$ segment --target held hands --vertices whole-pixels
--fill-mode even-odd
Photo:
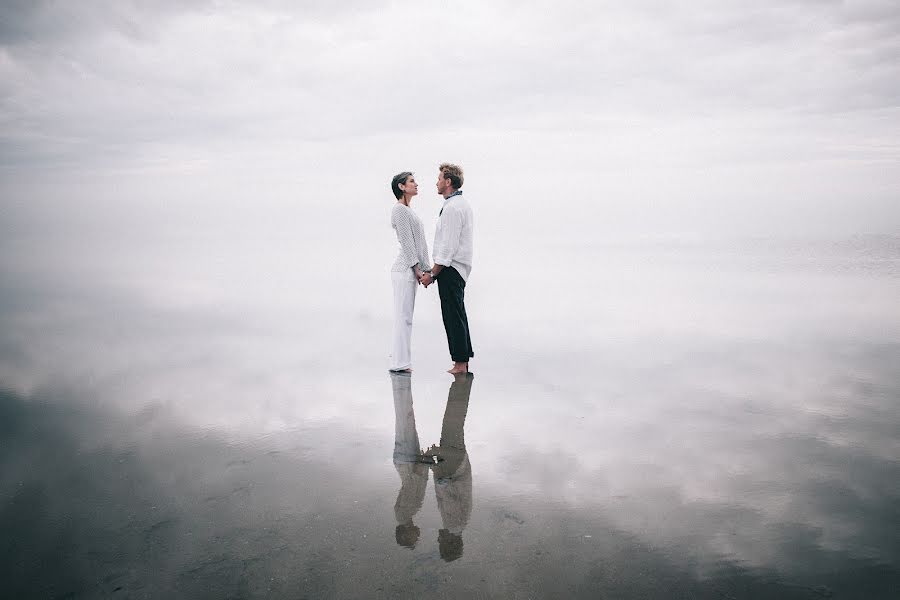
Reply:
[[[434,277],[430,271],[422,271],[418,266],[414,266],[414,272],[415,276],[419,284],[427,288],[430,285],[435,281]]]
[[[419,283],[426,288],[434,282],[431,272],[423,272],[419,277]]]

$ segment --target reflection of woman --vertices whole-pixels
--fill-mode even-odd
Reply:
[[[415,515],[422,506],[428,482],[428,465],[423,462],[416,426],[412,400],[410,375],[402,373],[391,374],[395,410],[395,443],[393,455],[393,462],[402,482],[394,508],[397,523],[395,535],[398,544],[410,548],[414,547],[418,539],[420,531],[413,521]]]
[[[411,198],[417,194],[417,185],[411,172],[404,172],[392,177],[391,188],[397,200],[391,215],[391,224],[395,231],[400,245],[400,252],[391,269],[394,300],[394,321],[392,350],[389,369],[394,372],[411,372],[411,341],[413,314],[417,287],[423,272],[431,270],[423,226],[420,219],[410,207]]]

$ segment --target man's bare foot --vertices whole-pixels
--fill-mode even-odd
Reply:
[[[447,372],[454,375],[459,374],[468,373],[468,362],[454,362],[454,366],[449,370]]]

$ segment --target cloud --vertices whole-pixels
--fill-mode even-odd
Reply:
[[[314,139],[387,131],[399,126],[428,127],[451,121],[479,127],[510,116],[526,127],[536,116],[552,114],[675,116],[753,111],[825,111],[894,107],[898,89],[896,36],[880,24],[899,13],[886,5],[761,4],[751,9],[717,2],[687,10],[660,5],[636,10],[601,4],[562,3],[550,11],[540,3],[484,6],[462,3],[451,16],[442,6],[426,5],[327,8],[325,4],[270,2],[259,5],[200,1],[191,3],[97,2],[86,5],[11,2],[2,32],[3,117],[6,146],[42,145],[41,139],[90,141],[94,151],[104,151],[106,144],[284,134]]]
[[[110,0],[93,0],[77,4],[46,0],[4,0],[3,7],[5,17],[0,24],[0,44],[17,47],[43,45],[57,46],[112,30],[118,31],[135,38],[145,38],[168,17],[175,16],[184,8],[197,8],[209,2],[201,1],[177,2],[173,1],[149,2],[137,0],[118,2]]]
[[[391,172],[454,156],[476,172],[533,164],[531,186],[540,184],[540,172],[569,171],[574,182],[591,180],[599,163],[626,176],[610,179],[610,192],[629,190],[670,199],[727,197],[760,186],[772,202],[852,191],[887,206],[890,189],[900,183],[887,167],[900,161],[896,132],[900,118],[900,44],[896,33],[900,10],[891,3],[873,2],[700,2],[687,6],[655,1],[628,6],[607,2],[455,3],[452,10],[438,3],[292,3],[273,0],[254,4],[197,0],[191,3],[105,2],[63,6],[48,2],[9,3],[0,45],[0,167],[26,181],[25,172],[136,169],[170,173],[208,162],[207,178],[224,180],[240,168],[289,179],[295,173],[344,172],[347,164],[364,160]],[[678,190],[654,189],[651,182],[670,181]]]

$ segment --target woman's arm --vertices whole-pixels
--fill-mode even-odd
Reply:
[[[401,253],[407,266],[417,271],[419,261],[417,254],[412,222],[409,213],[405,210],[395,210],[392,220],[392,223],[396,232],[401,248]]]

